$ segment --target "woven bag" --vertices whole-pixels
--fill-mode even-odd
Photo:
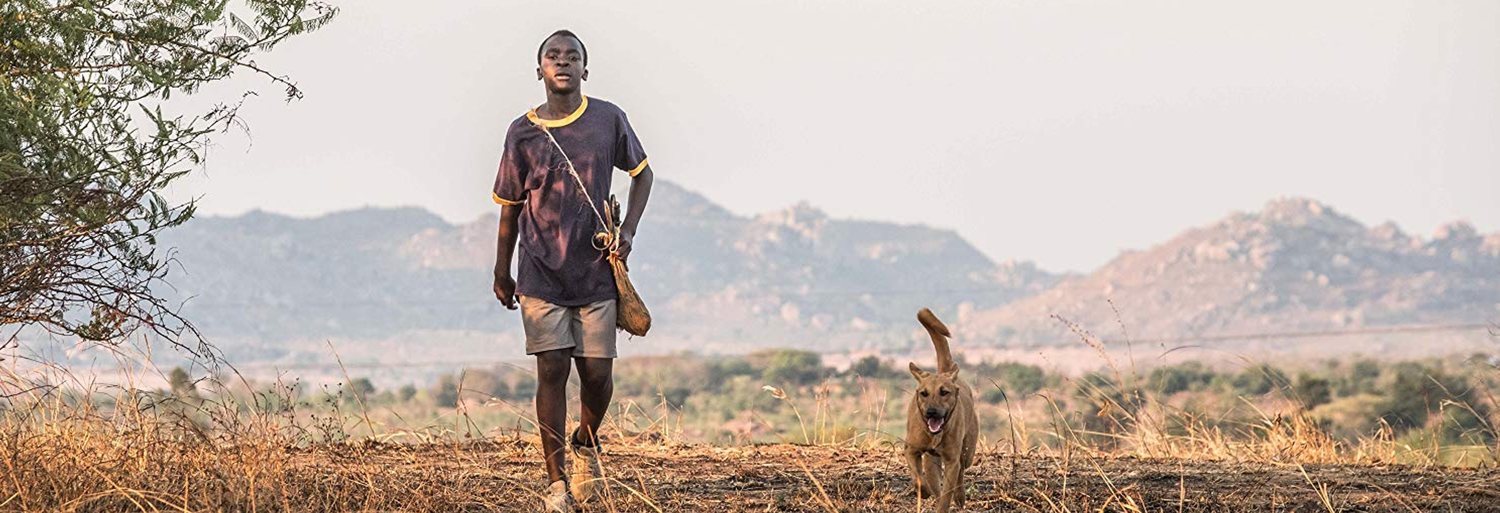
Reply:
[[[613,273],[618,295],[617,308],[617,327],[634,336],[645,336],[651,326],[651,316],[644,302],[629,279],[627,264],[612,252],[608,256]],[[618,234],[620,206],[616,198],[611,194],[609,207],[605,215],[613,233]]]

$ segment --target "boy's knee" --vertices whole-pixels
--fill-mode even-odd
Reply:
[[[536,354],[538,379],[540,383],[552,384],[561,381],[566,382],[570,373],[570,359],[565,350],[549,351]]]
[[[607,368],[591,368],[580,372],[580,384],[583,386],[593,390],[602,390],[611,388],[613,382],[611,369]]]
[[[580,384],[590,390],[597,391],[612,389],[613,380],[612,375],[608,372],[596,373],[580,376]]]

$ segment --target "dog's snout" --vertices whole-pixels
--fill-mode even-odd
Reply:
[[[928,408],[924,414],[928,417],[939,417],[941,412],[936,408]]]

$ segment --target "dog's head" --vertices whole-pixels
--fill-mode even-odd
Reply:
[[[924,371],[914,363],[909,363],[909,370],[918,382],[914,397],[918,412],[922,417],[929,433],[934,434],[941,433],[958,403],[959,384],[957,380],[958,371],[931,373]]]

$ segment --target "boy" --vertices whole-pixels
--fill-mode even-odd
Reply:
[[[622,260],[629,255],[636,229],[649,196],[654,176],[643,149],[623,111],[608,102],[583,96],[580,85],[588,77],[586,48],[571,31],[559,30],[545,39],[538,51],[537,77],[545,86],[546,102],[510,123],[492,197],[501,207],[493,290],[498,300],[510,310],[520,307],[528,354],[536,356],[538,384],[535,401],[549,486],[542,500],[547,511],[571,512],[575,500],[588,501],[600,476],[598,430],[612,396],[612,359],[616,357],[616,290],[612,272],[595,234],[605,229],[600,220],[610,189],[612,167],[627,171],[632,180],[627,210],[614,251]],[[575,457],[571,476],[565,475],[566,387],[572,361],[580,375],[580,426],[566,438]],[[512,253],[519,240],[518,280],[511,277]]]

